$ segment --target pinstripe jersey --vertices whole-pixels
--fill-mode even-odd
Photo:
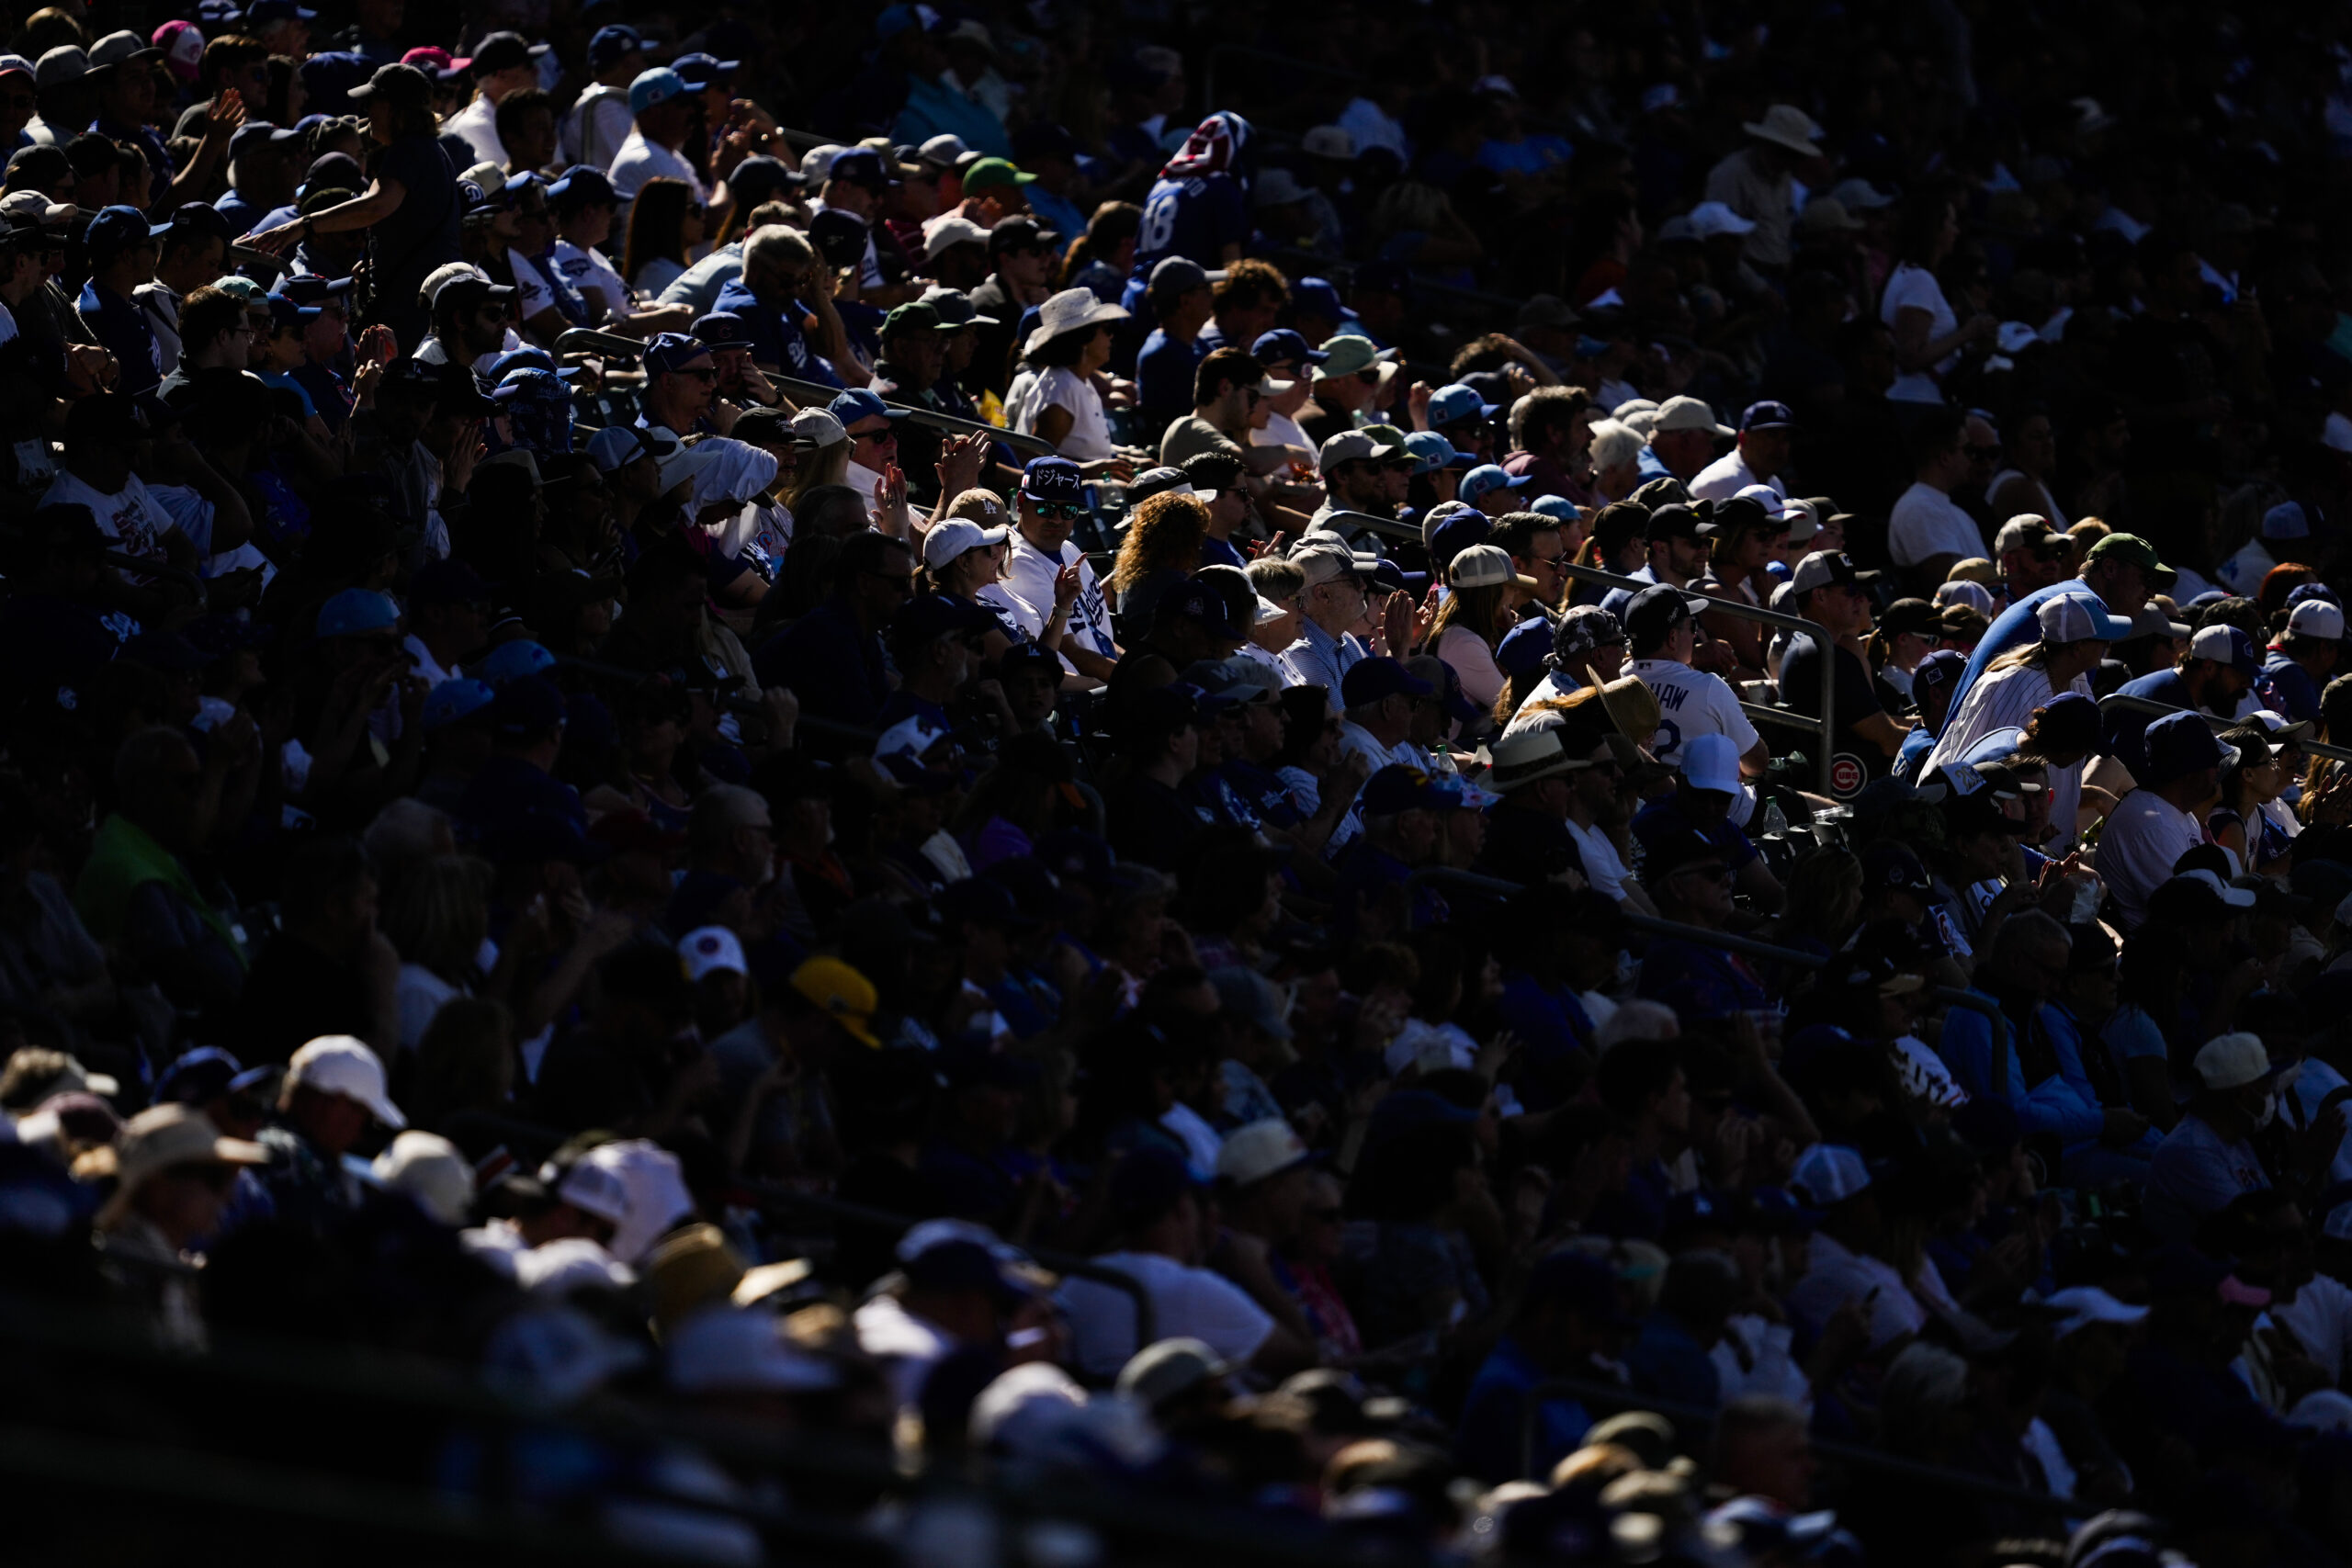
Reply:
[[[2000,728],[2025,728],[2035,709],[2047,704],[2054,694],[2045,670],[2030,663],[1986,674],[1970,685],[1957,711],[1949,717],[1918,777],[1924,779],[1936,769],[1964,758],[1976,742]],[[2088,696],[2091,693],[2086,676],[2076,675],[2067,689]]]

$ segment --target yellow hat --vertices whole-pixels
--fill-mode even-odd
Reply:
[[[744,1274],[746,1267],[717,1225],[698,1224],[681,1229],[665,1239],[652,1253],[645,1270],[652,1303],[650,1314],[657,1333],[664,1333],[693,1310],[715,1301],[726,1301]]]
[[[795,990],[815,1006],[827,1013],[844,1030],[866,1046],[879,1048],[881,1043],[872,1031],[872,1020],[879,999],[873,983],[854,967],[836,958],[819,956],[805,961],[793,974],[789,982]]]

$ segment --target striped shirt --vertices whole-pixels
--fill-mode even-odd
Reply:
[[[2045,669],[2025,663],[1986,674],[1970,685],[1956,712],[1949,716],[1919,775],[1922,779],[1939,767],[1959,761],[1981,740],[1997,729],[2027,728],[2036,708],[2045,705],[2054,694]],[[2086,676],[2076,675],[2067,689],[2089,696],[2090,689]]]

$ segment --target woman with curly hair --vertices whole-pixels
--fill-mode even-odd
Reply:
[[[1163,493],[1149,497],[1133,511],[1107,584],[1116,599],[1121,644],[1131,647],[1148,634],[1159,597],[1198,570],[1209,519],[1208,507],[1194,496]]]
[[[1118,304],[1131,269],[1143,211],[1135,202],[1113,201],[1100,205],[1083,232],[1071,240],[1063,258],[1056,284],[1057,289],[1087,288],[1104,303]]]

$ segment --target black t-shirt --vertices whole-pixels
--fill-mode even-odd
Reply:
[[[389,307],[406,308],[413,303],[425,277],[436,267],[460,259],[457,170],[438,141],[427,134],[402,136],[383,149],[374,175],[378,184],[399,183],[405,192],[398,209],[368,231],[373,298]]]
[[[1851,799],[1871,779],[1886,774],[1891,761],[1875,740],[1856,733],[1856,728],[1872,716],[1885,713],[1865,663],[1849,649],[1838,647],[1833,695],[1836,733],[1833,748],[1832,793],[1838,799]],[[1791,708],[1808,716],[1819,716],[1819,639],[1812,635],[1794,634],[1782,659],[1779,685],[1783,702]],[[1808,736],[1802,745],[1809,751],[1818,741]]]

